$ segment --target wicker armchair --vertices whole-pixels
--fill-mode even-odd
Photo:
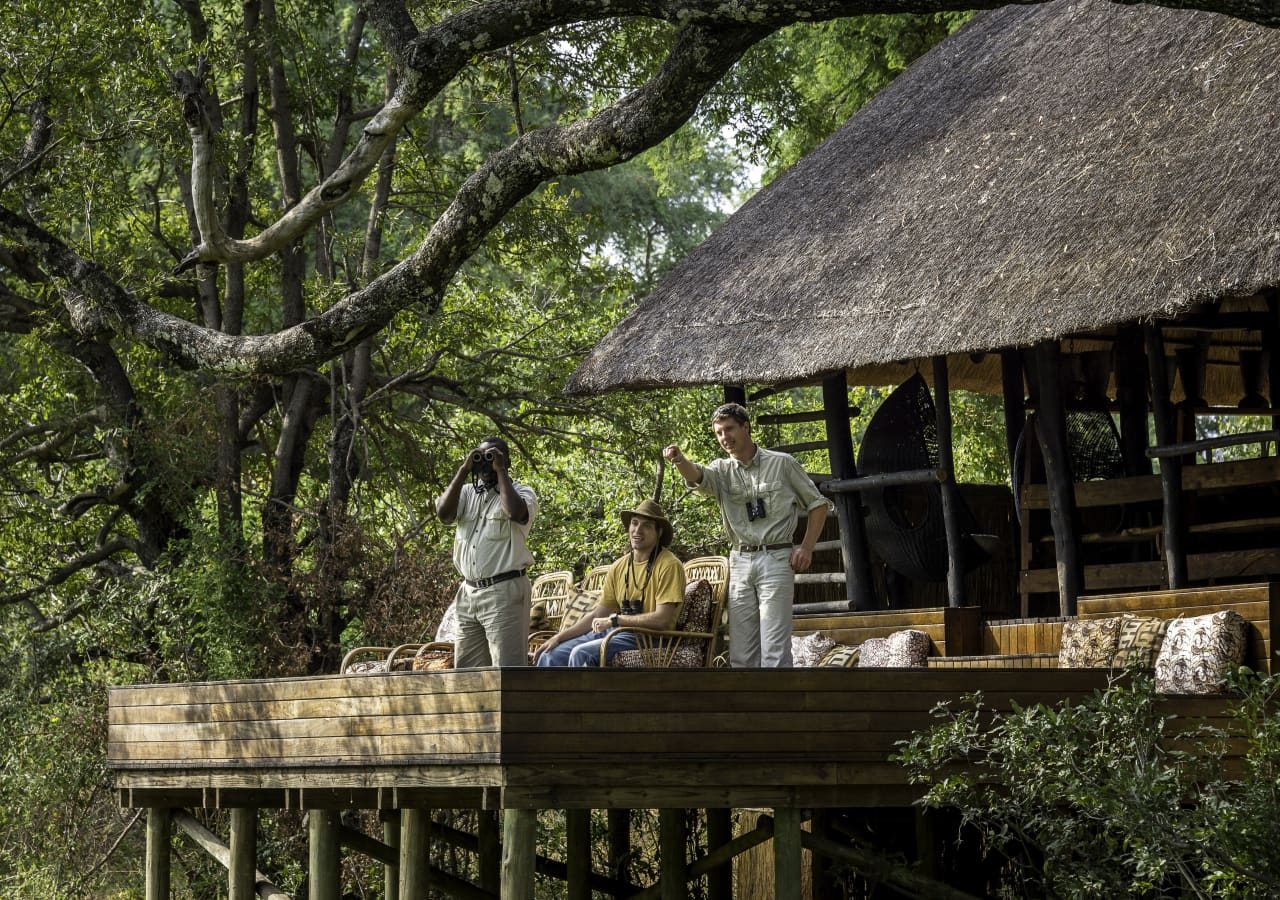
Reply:
[[[603,583],[610,566],[598,566],[589,571],[575,591],[570,584],[562,601],[558,617],[553,620],[554,628],[532,631],[529,638],[529,652],[531,661],[536,650],[551,637],[560,631],[577,623],[598,606]],[[571,573],[555,573],[562,575],[567,579],[571,579]]]
[[[610,632],[601,645],[601,666],[605,665],[609,640],[616,634],[629,633],[635,636],[639,645],[637,649],[619,651],[609,665],[626,668],[648,667],[667,668],[688,668],[711,667],[717,652],[717,636],[727,592],[727,560],[723,560],[723,567],[718,571],[713,558],[701,558],[686,564],[686,571],[696,563],[699,577],[688,580],[684,600],[674,629],[666,630],[623,627]],[[708,578],[708,574],[719,579],[715,584]]]

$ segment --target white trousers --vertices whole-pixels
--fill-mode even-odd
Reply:
[[[531,597],[531,583],[526,575],[483,588],[472,588],[463,582],[456,597],[456,635],[454,655],[454,668],[465,668],[495,665],[505,667],[528,665],[528,643]]]
[[[790,548],[769,551],[731,552],[728,602],[730,653],[730,665],[734,668],[763,667],[790,668],[792,664],[791,642],[794,587],[794,573],[790,565]]]

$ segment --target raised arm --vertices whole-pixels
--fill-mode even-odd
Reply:
[[[703,478],[703,469],[684,456],[678,445],[673,444],[666,447],[663,452],[663,456],[674,465],[688,484],[695,485],[700,484]]]

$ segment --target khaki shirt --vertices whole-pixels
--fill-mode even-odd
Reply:
[[[526,544],[528,532],[535,518],[538,500],[532,489],[524,484],[514,483],[513,487],[524,500],[528,509],[528,521],[523,524],[514,522],[503,508],[497,487],[478,495],[470,484],[464,486],[459,496],[453,552],[454,565],[465,580],[474,581],[495,576],[504,572],[528,568],[534,560]]]
[[[784,453],[757,447],[754,457],[745,465],[730,457],[719,458],[701,468],[702,481],[690,487],[713,496],[719,503],[723,525],[734,548],[740,545],[760,546],[774,544],[789,544],[793,542],[798,511],[807,511],[826,505],[829,511],[835,507],[821,495],[796,458]],[[758,499],[764,499],[765,516],[750,520],[746,504]]]
[[[622,601],[630,599],[643,601],[643,613],[654,612],[659,605],[673,603],[678,605],[683,603],[686,577],[683,565],[669,549],[664,549],[659,552],[650,571],[647,563],[633,563],[630,552],[610,565],[603,584],[600,605],[615,611],[620,610]]]

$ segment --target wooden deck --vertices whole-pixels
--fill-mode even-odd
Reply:
[[[627,808],[838,807],[906,804],[918,794],[891,758],[897,742],[929,724],[933,705],[981,689],[992,707],[1079,698],[1106,684],[1105,671],[1036,669],[1010,670],[593,670],[485,669],[457,672],[400,673],[115,688],[110,695],[108,750],[122,805],[130,807],[425,808]],[[1221,719],[1227,712],[1223,699],[1180,697],[1167,701],[1178,715]]]

